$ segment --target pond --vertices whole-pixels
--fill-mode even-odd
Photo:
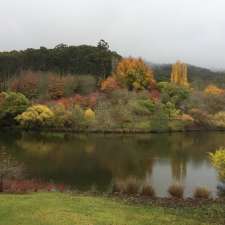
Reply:
[[[169,185],[177,182],[182,183],[185,187],[185,196],[191,196],[194,189],[198,186],[205,186],[216,194],[216,187],[219,181],[215,170],[210,163],[208,157],[208,153],[214,151],[215,149],[225,145],[225,133],[214,132],[202,133],[194,133],[149,134],[126,135],[110,134],[91,134],[87,135],[83,134],[72,135],[70,136],[62,134],[29,134],[25,133],[17,134],[9,134],[5,133],[0,135],[0,164],[3,159],[9,158],[23,165],[24,169],[23,173],[26,179],[36,179],[49,182],[62,183],[83,191],[94,189],[101,191],[108,191],[114,181],[125,181],[131,178],[135,178],[140,184],[149,183],[154,187],[157,195],[162,197],[167,196],[167,190]]]

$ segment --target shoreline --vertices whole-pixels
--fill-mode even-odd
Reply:
[[[83,133],[92,134],[162,134],[181,133],[197,133],[208,132],[206,133],[215,132],[221,132],[221,133],[225,132],[225,129],[200,129],[202,128],[196,129],[174,130],[164,130],[160,131],[154,130],[132,129],[124,129],[120,128],[116,129],[75,129],[61,128],[57,128],[41,129],[43,128],[35,129],[26,129],[18,127],[5,127],[1,129],[4,131],[15,131],[37,133],[59,133],[78,134],[85,134]]]

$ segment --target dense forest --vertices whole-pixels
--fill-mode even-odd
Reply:
[[[121,56],[115,52],[110,51],[109,46],[104,40],[101,40],[96,47],[94,46],[83,45],[79,46],[68,46],[64,44],[60,44],[52,49],[48,49],[44,47],[40,47],[39,49],[34,49],[30,48],[23,51],[19,51],[3,52],[0,53],[0,73],[1,79],[5,79],[25,70],[40,71],[48,71],[55,72],[61,74],[90,74],[100,76],[104,76],[110,74]]]

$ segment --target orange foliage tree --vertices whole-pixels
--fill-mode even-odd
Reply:
[[[204,91],[205,94],[210,95],[220,95],[225,94],[225,90],[220,88],[215,85],[210,85],[206,87]]]
[[[140,59],[130,58],[132,57],[123,59],[119,62],[113,75],[113,77],[122,87],[126,87],[130,90],[141,90],[146,89],[150,86],[155,83],[154,77],[152,69],[145,64],[143,60],[139,58]]]

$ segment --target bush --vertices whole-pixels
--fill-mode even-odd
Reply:
[[[69,75],[68,75],[64,77],[64,95],[66,96],[70,96],[74,94],[77,90],[78,86],[79,85],[78,80],[75,76]]]
[[[208,95],[221,95],[225,94],[225,90],[217,87],[218,86],[212,85],[210,85],[206,87],[204,91],[205,94]]]
[[[152,186],[148,184],[145,184],[142,188],[140,194],[141,196],[150,197],[155,197],[155,192]]]
[[[50,127],[49,126],[51,125],[54,118],[54,114],[47,106],[43,105],[36,105],[29,107],[26,111],[16,117],[17,121],[19,122],[22,127],[29,128]]]
[[[193,124],[194,120],[190,115],[186,114],[181,114],[183,115],[178,115],[177,117],[170,121],[169,122],[169,127],[171,131],[182,131],[189,126]]]
[[[88,108],[90,109],[85,110],[84,115],[84,117],[87,121],[92,122],[95,118],[95,113],[92,109]]]
[[[79,105],[75,105],[72,109],[72,114],[73,124],[73,128],[78,129],[82,129],[87,127],[88,123],[84,117],[84,111]]]
[[[73,125],[73,119],[71,111],[67,110],[63,104],[56,104],[50,109],[53,111],[54,115],[53,123],[54,127],[59,128],[71,128]]]
[[[55,75],[50,75],[48,78],[48,94],[51,99],[57,99],[61,98],[65,96],[65,79],[62,77]]]
[[[126,181],[125,186],[125,188],[123,192],[126,194],[131,195],[133,195],[138,194],[139,188],[139,184],[135,178],[130,178]]]
[[[18,115],[25,111],[29,106],[29,101],[24,95],[20,93],[10,92],[3,92],[1,93],[0,94],[0,123],[3,125],[11,125],[15,123],[15,122],[14,118]]]
[[[122,86],[127,88],[130,90],[141,90],[149,88],[149,86],[153,83],[155,83],[153,72],[151,68],[146,65],[142,59],[126,58],[120,61],[116,68],[115,72],[113,76],[116,81]]]
[[[10,90],[15,92],[19,92],[25,95],[27,98],[32,99],[37,98],[39,93],[38,92],[38,84],[39,86],[40,77],[38,73],[35,73],[31,71],[25,71],[18,77],[11,81],[10,86]]]
[[[121,193],[125,190],[125,186],[124,182],[120,181],[115,181],[117,182],[113,183],[112,189],[112,193]]]
[[[194,122],[197,126],[209,128],[212,126],[210,115],[206,112],[196,108],[189,110],[190,117],[191,116],[193,118]]]
[[[170,186],[168,190],[168,194],[169,193],[171,197],[178,198],[183,198],[184,191],[184,187],[182,185],[178,184],[174,184]]]
[[[209,199],[211,194],[209,190],[207,188],[203,187],[197,187],[194,192],[194,198],[201,199]]]
[[[106,92],[111,92],[116,90],[120,88],[119,84],[118,83],[114,78],[110,76],[110,78],[109,76],[106,80],[102,81],[101,86],[101,91],[105,92],[108,93]]]
[[[80,94],[89,94],[95,91],[96,91],[97,86],[97,82],[96,78],[92,75],[82,75],[78,76],[78,83],[77,92]]]
[[[212,118],[212,122],[214,126],[221,128],[225,128],[225,111],[221,111],[223,112],[219,112],[215,114]]]
[[[174,84],[166,82],[161,82],[157,85],[161,93],[161,99],[162,103],[165,103],[170,102],[174,104],[175,104],[176,107],[181,105],[184,101],[188,99],[190,95],[190,90],[187,88],[182,86],[178,86]]]
[[[214,153],[210,153],[210,159],[213,165],[217,170],[221,179],[224,181],[225,181],[225,149],[223,148],[222,148],[218,150]]]

